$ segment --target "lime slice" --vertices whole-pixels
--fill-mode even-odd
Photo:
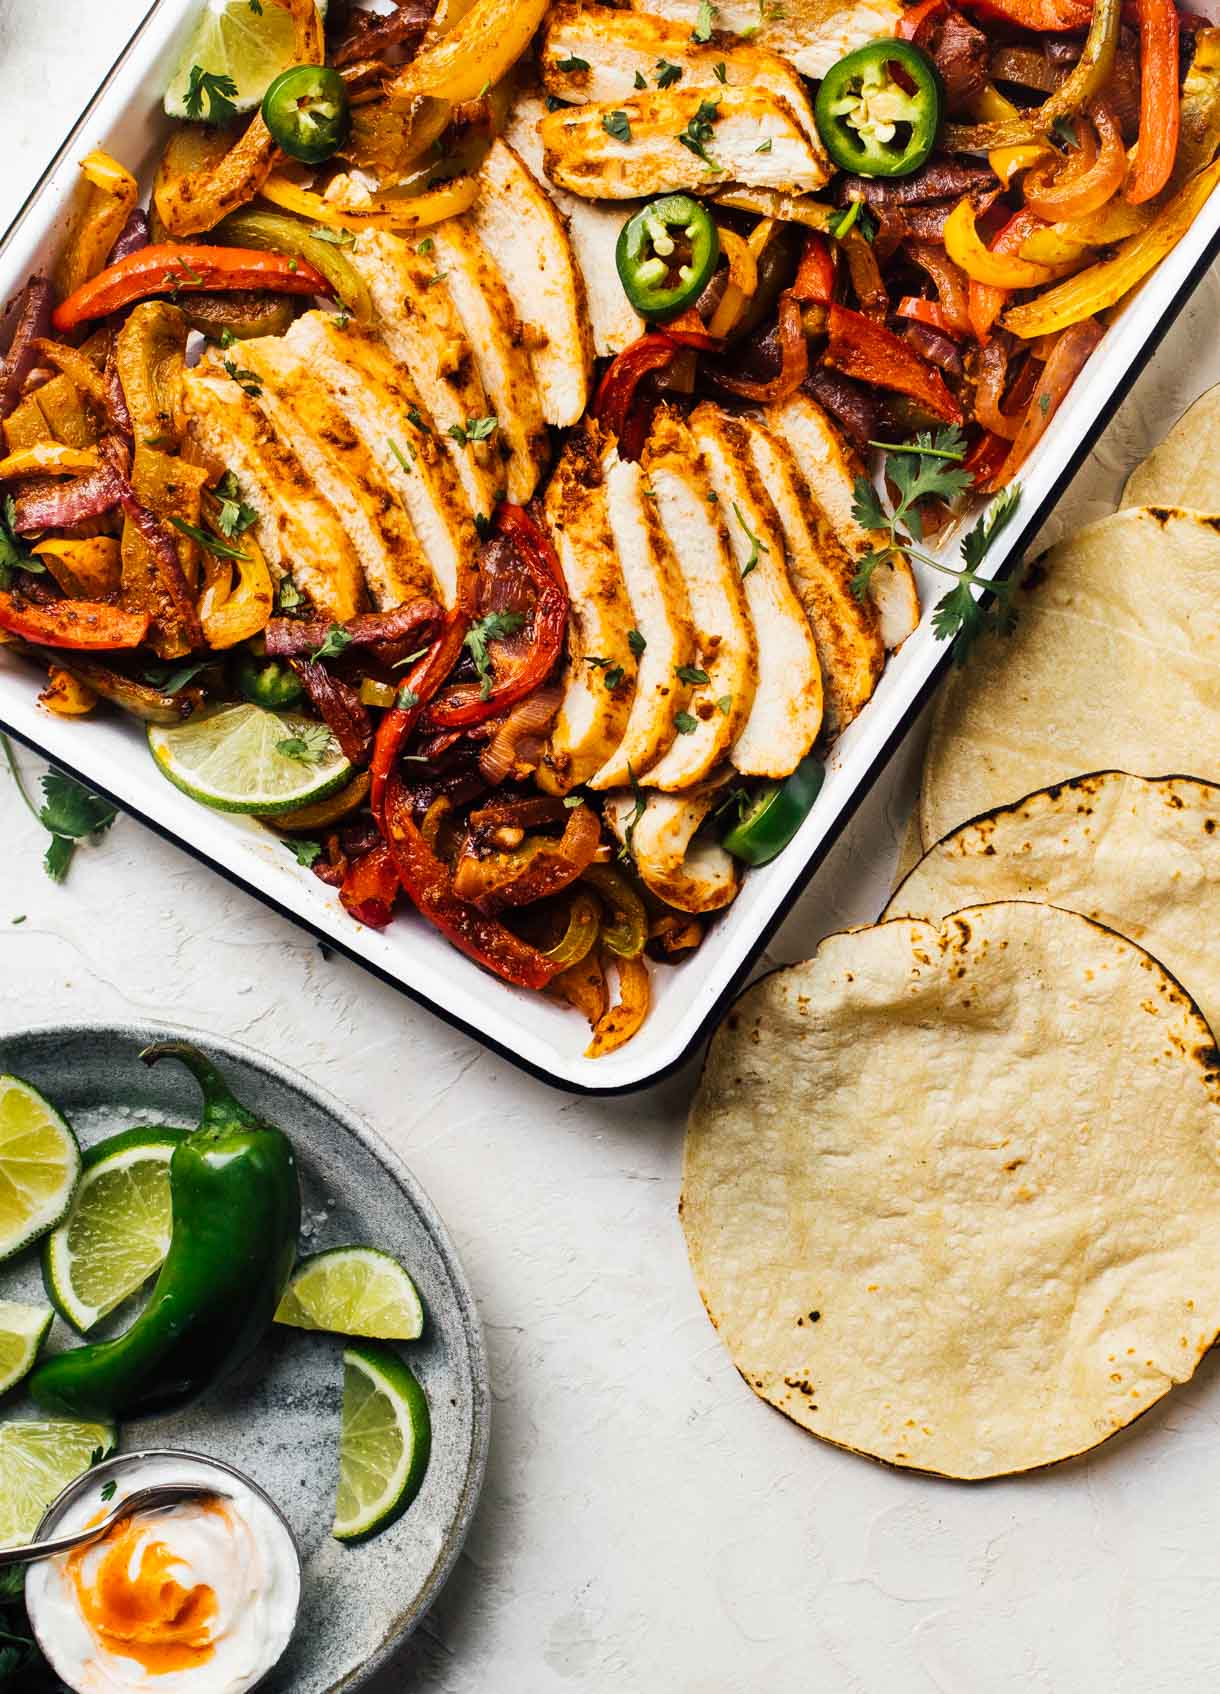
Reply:
[[[0,1423],[0,1550],[29,1542],[46,1508],[70,1482],[113,1449],[117,1435],[112,1425],[55,1420]]]
[[[229,97],[239,113],[255,109],[272,80],[295,62],[291,12],[269,0],[207,0],[194,32],[182,54],[164,97],[164,109],[170,118],[210,117],[206,94],[200,112],[190,113],[186,103],[193,67],[231,79],[238,92]],[[318,13],[325,19],[327,0],[318,0]]]
[[[317,801],[349,782],[353,769],[324,725],[298,714],[273,712],[250,703],[226,707],[173,726],[149,726],[148,741],[154,758],[165,777],[194,799],[225,812],[251,814],[289,812]]]
[[[43,1281],[56,1310],[82,1334],[136,1291],[158,1270],[168,1252],[172,1228],[169,1165],[174,1150],[188,1131],[164,1126],[132,1129],[111,1137],[84,1151],[82,1176],[66,1219],[43,1243]]]
[[[340,1472],[336,1514],[332,1534],[342,1541],[354,1541],[382,1531],[401,1515],[419,1490],[430,1455],[431,1429],[427,1400],[416,1378],[392,1348],[364,1342],[344,1349],[344,1385],[340,1446]]]
[[[0,1300],[0,1394],[7,1392],[27,1375],[35,1361],[55,1315],[49,1306],[35,1306]]]
[[[31,1085],[12,1075],[0,1075],[0,1260],[9,1257],[58,1224],[67,1212],[81,1167],[81,1155],[74,1135],[68,1124]]]
[[[275,1313],[275,1321],[288,1326],[352,1336],[390,1340],[418,1339],[423,1327],[423,1309],[416,1289],[406,1270],[390,1255],[370,1247],[350,1246],[325,1251],[301,1261]]]

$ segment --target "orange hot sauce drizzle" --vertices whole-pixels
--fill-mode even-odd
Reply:
[[[180,1562],[162,1541],[149,1541],[144,1547],[133,1574],[132,1564],[144,1526],[131,1518],[115,1526],[102,1541],[68,1555],[67,1564],[83,1617],[100,1645],[113,1654],[136,1660],[147,1673],[156,1675],[192,1668],[209,1660],[213,1653],[210,1625],[216,1611],[216,1596],[206,1583],[186,1589],[170,1574]],[[83,1559],[101,1547],[105,1552],[91,1582],[85,1578]],[[222,1502],[206,1501],[200,1508],[229,1520]]]

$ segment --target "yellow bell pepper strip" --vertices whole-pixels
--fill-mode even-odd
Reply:
[[[162,245],[143,248],[102,272],[63,301],[53,314],[53,327],[66,334],[88,319],[99,317],[150,296],[196,290],[251,289],[310,295],[330,295],[330,284],[307,264],[275,254],[226,247]]]
[[[593,1028],[593,1038],[585,1052],[585,1057],[595,1059],[619,1049],[636,1034],[646,1018],[650,1004],[650,978],[647,966],[642,958],[619,958],[615,960],[619,982],[619,1001],[601,1016]]]
[[[33,396],[48,425],[51,434],[56,441],[76,449],[88,449],[96,446],[100,437],[98,414],[83,397],[73,382],[61,372],[37,388]]]
[[[1124,192],[1130,204],[1141,205],[1159,194],[1169,180],[1176,157],[1180,122],[1179,95],[1179,22],[1174,0],[1136,0],[1140,37],[1141,94],[1137,154]]]
[[[240,139],[214,164],[207,164],[197,170],[167,177],[154,185],[154,207],[168,235],[183,238],[209,231],[227,215],[255,197],[272,169],[279,151],[261,113],[256,113]]]
[[[99,463],[98,453],[92,449],[80,449],[49,440],[9,454],[0,461],[0,481],[32,475],[55,476],[70,476],[96,469]]]
[[[1208,165],[1220,149],[1220,29],[1203,29],[1196,32],[1194,57],[1183,84],[1179,118],[1180,128],[1176,162],[1169,188],[1176,189],[1196,171]]]
[[[1113,68],[1118,40],[1121,0],[1095,0],[1089,32],[1080,58],[1060,87],[1039,106],[1012,118],[979,124],[946,126],[940,143],[949,152],[983,152],[1038,141],[1048,134],[1057,119],[1075,114],[1108,84]]]
[[[74,387],[104,414],[107,402],[105,381],[100,370],[78,349],[48,338],[40,338],[34,342],[41,361],[56,368],[67,377]]]
[[[99,150],[91,153],[79,163],[87,186],[86,198],[73,224],[66,247],[56,267],[55,279],[61,295],[69,295],[102,270],[112,247],[137,202],[139,190],[136,178],[108,154]]]
[[[267,625],[274,608],[274,587],[264,556],[248,531],[241,537],[240,548],[231,548],[216,537],[213,544],[226,548],[223,557],[212,551],[213,538],[204,535],[206,585],[198,604],[199,617],[207,645],[214,650],[228,649],[257,634]]]
[[[330,200],[282,175],[274,174],[264,182],[261,189],[262,198],[279,207],[326,227],[356,230],[371,228],[400,232],[427,227],[467,211],[477,197],[478,185],[472,176],[458,176],[416,196],[371,198],[367,203],[357,206]]]
[[[468,13],[431,48],[420,53],[386,84],[386,93],[392,100],[419,94],[435,94],[457,103],[478,98],[483,89],[504,77],[526,50],[548,9],[548,0],[476,0]]]
[[[88,714],[97,703],[98,696],[87,684],[67,670],[53,665],[49,672],[47,687],[38,695],[39,703],[58,716],[73,717]]]
[[[1003,320],[1006,327],[1025,340],[1070,326],[1115,304],[1165,257],[1184,235],[1220,179],[1220,158],[1180,189],[1145,230],[1127,239],[1112,258],[1092,265],[1034,299],[1010,309]]]
[[[35,393],[22,400],[4,421],[3,430],[6,447],[9,453],[53,439],[53,434],[39,405]]]
[[[48,571],[67,597],[102,600],[118,592],[121,578],[120,546],[116,537],[99,536],[86,539],[48,538],[35,545],[30,551],[45,563]]]
[[[1007,185],[1014,175],[1030,166],[1055,156],[1055,149],[1044,141],[1031,141],[1012,146],[992,149],[988,156],[988,162],[1000,181]],[[1020,109],[989,82],[984,87],[970,105],[970,115],[979,123],[993,123],[1009,121],[1020,116]]]
[[[974,208],[969,197],[964,197],[949,215],[944,226],[944,245],[948,256],[973,281],[996,288],[1015,289],[1035,287],[1054,279],[1054,270],[1049,266],[1036,264],[1017,255],[988,248],[977,233]]]

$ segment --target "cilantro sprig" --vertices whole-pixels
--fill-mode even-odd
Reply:
[[[702,161],[710,172],[721,173],[726,169],[707,152],[707,144],[714,139],[714,126],[719,117],[719,96],[702,100],[686,127],[676,138],[681,144]]]
[[[963,539],[961,549],[963,568],[958,569],[931,556],[918,545],[925,539],[921,504],[932,499],[950,503],[971,489],[973,478],[963,467],[965,440],[956,427],[918,433],[914,444],[870,443],[885,450],[884,478],[897,492],[892,510],[867,476],[855,479],[853,515],[862,528],[882,532],[883,542],[859,558],[852,582],[853,594],[863,599],[876,570],[901,553],[955,580],[953,588],[935,605],[932,623],[937,640],[953,641],[954,663],[962,664],[977,637],[985,632],[1009,633],[1016,617],[1011,603],[1015,584],[1012,580],[984,580],[978,571],[989,549],[1013,515],[1020,500],[1020,485],[1012,484],[998,495]],[[989,607],[976,598],[975,589],[986,589],[995,597]]]
[[[473,623],[464,640],[464,645],[469,651],[481,680],[481,698],[490,698],[492,678],[492,668],[488,645],[493,640],[501,639],[514,633],[522,627],[525,621],[524,613],[492,611],[486,614]]]
[[[0,589],[7,589],[11,586],[13,571],[23,570],[36,574],[46,574],[42,562],[29,553],[16,529],[16,511],[14,498],[10,494],[4,499],[0,517]]]
[[[0,741],[9,770],[20,797],[29,811],[52,836],[43,860],[47,875],[56,883],[64,880],[79,842],[87,838],[100,839],[119,816],[117,807],[70,777],[52,769],[41,780],[44,802],[39,808],[28,794],[8,738],[0,734]]]

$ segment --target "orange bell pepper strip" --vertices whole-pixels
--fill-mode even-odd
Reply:
[[[390,922],[401,884],[392,851],[388,845],[381,844],[352,861],[340,886],[339,897],[343,906],[356,921],[369,928],[382,929]]]
[[[960,425],[964,420],[963,411],[946,386],[939,372],[926,362],[908,344],[879,323],[839,305],[831,304],[828,310],[828,341],[823,360],[828,366],[865,383],[907,394],[943,420]]]
[[[1155,197],[1169,180],[1176,158],[1180,124],[1179,87],[1179,22],[1173,0],[1137,0],[1140,40],[1141,89],[1138,149],[1123,196],[1131,204],[1140,205]]]
[[[112,650],[136,648],[145,640],[151,620],[149,614],[128,612],[103,602],[64,600],[46,604],[35,604],[15,594],[0,589],[0,630],[47,647],[81,650]]]
[[[165,244],[148,246],[111,265],[75,291],[53,311],[52,324],[63,334],[89,319],[98,318],[150,296],[194,291],[255,290],[327,296],[333,292],[328,281],[304,261],[279,254],[239,248]]]
[[[986,19],[1006,22],[1032,31],[1056,33],[1088,28],[1093,10],[1091,0],[962,0],[964,8]]]
[[[820,232],[810,232],[807,236],[795,279],[789,291],[796,300],[802,303],[829,305],[833,299],[835,279],[835,258],[828,238]],[[943,4],[945,0],[935,0],[935,4]]]
[[[970,278],[969,282],[967,313],[976,338],[981,342],[986,340],[1009,299],[1011,289]],[[1023,207],[1009,219],[992,240],[989,251],[995,254],[1018,254],[1024,244],[1036,230],[1046,227],[1042,221]]]

